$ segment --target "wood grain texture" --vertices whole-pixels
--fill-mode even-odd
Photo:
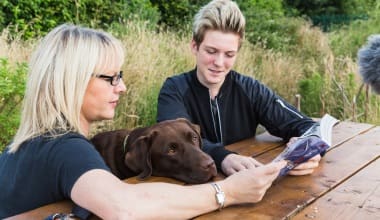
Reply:
[[[352,177],[331,191],[322,196],[309,206],[292,218],[295,220],[307,219],[320,220],[328,219],[347,220],[353,219],[371,220],[380,219],[380,177],[379,173],[380,169],[380,160],[379,157],[376,161],[370,164]]]
[[[302,176],[287,176],[281,179],[272,186],[267,192],[262,201],[256,204],[239,205],[227,208],[220,212],[216,211],[196,218],[197,219],[285,219],[290,218],[318,198],[343,182],[357,172],[364,168],[370,163],[380,156],[380,127],[370,128],[374,126],[362,126],[362,124],[356,128],[354,124],[352,129],[339,128],[335,129],[333,143],[334,148],[327,153],[323,159],[320,165],[312,175]],[[279,147],[257,157],[260,161],[269,162],[282,151]],[[345,130],[345,132],[340,132],[341,130]],[[335,131],[339,129],[339,132]]]

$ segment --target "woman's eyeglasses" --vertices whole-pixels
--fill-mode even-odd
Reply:
[[[98,78],[102,78],[109,82],[113,86],[117,86],[122,78],[123,75],[123,71],[119,71],[118,73],[112,76],[105,75],[101,74],[96,74],[92,75]]]

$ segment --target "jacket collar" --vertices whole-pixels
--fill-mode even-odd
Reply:
[[[235,71],[231,70],[229,70],[231,71],[227,74],[225,79],[221,87],[217,96],[219,99],[222,95],[223,97],[223,90],[224,92],[227,88],[227,87],[231,85],[232,79],[232,73]],[[197,75],[197,68],[192,69],[194,70],[189,71],[189,73],[191,77],[193,82],[195,82],[195,86],[201,89],[207,90],[208,92],[208,88],[206,87],[198,80]]]

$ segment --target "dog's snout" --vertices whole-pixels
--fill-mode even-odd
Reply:
[[[213,176],[215,176],[217,172],[216,170],[216,166],[214,160],[211,159],[211,158],[207,158],[209,159],[202,161],[201,166],[202,169],[210,173],[212,173]]]
[[[215,164],[213,160],[212,159],[208,160],[203,162],[205,163],[201,164],[201,167],[207,170],[208,169],[213,168],[211,167],[215,166]]]

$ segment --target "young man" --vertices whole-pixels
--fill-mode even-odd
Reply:
[[[215,0],[202,7],[195,16],[193,26],[193,37],[191,43],[191,49],[196,59],[196,69],[168,78],[161,89],[158,99],[158,106],[157,121],[160,121],[182,117],[200,125],[203,139],[203,148],[205,152],[212,156],[216,163],[217,167],[227,175],[249,168],[260,166],[259,162],[250,157],[238,155],[225,149],[224,146],[253,136],[259,123],[263,125],[270,133],[288,140],[293,137],[300,136],[315,123],[309,118],[298,111],[264,85],[252,78],[241,74],[232,70],[244,37],[245,27],[245,19],[235,2],[227,0]],[[293,175],[302,175],[312,173],[319,163],[321,157],[318,155],[289,172]]]

